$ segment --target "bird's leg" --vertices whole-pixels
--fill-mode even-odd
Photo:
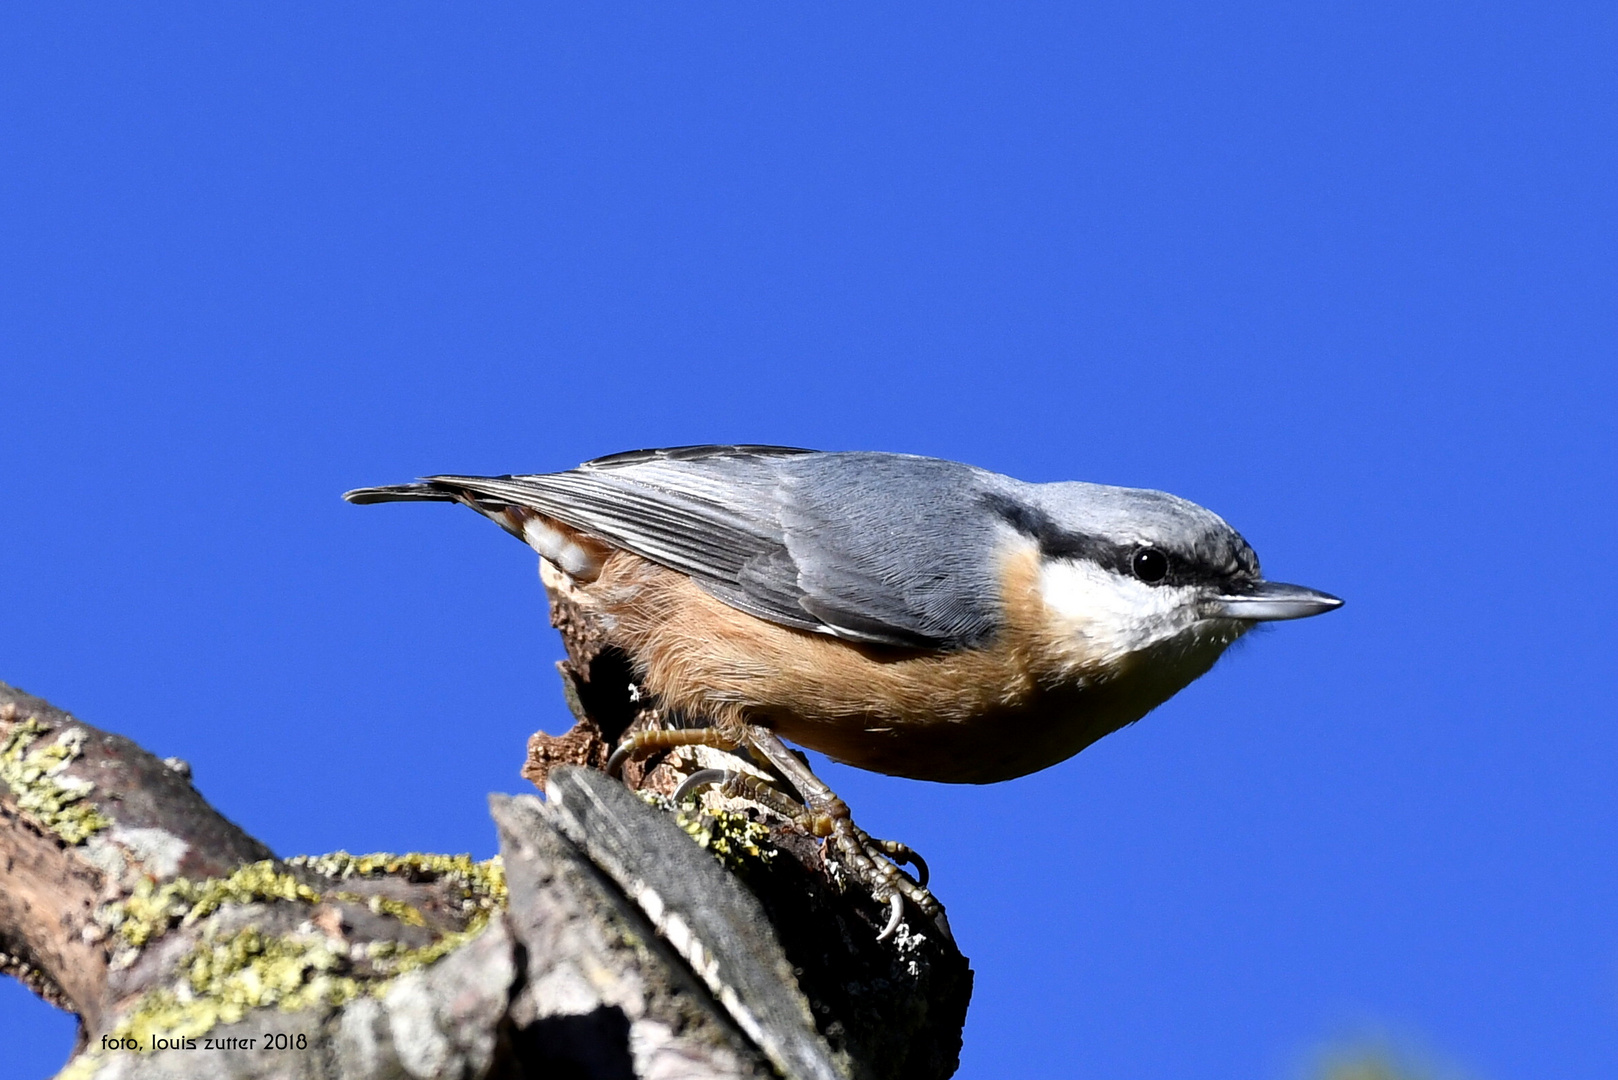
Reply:
[[[828,840],[849,873],[873,892],[875,899],[890,906],[890,919],[878,939],[885,939],[897,929],[905,899],[948,933],[942,907],[925,887],[926,866],[906,845],[874,839],[855,825],[847,805],[806,766],[770,729],[754,724],[747,724],[745,743],[797,789],[805,804],[793,820],[812,835]],[[894,861],[915,863],[922,874],[921,883],[900,872]]]
[[[877,938],[883,941],[897,931],[906,899],[949,934],[942,907],[925,887],[928,875],[925,862],[905,844],[873,838],[855,825],[847,805],[768,729],[755,724],[721,723],[710,727],[683,729],[652,729],[626,736],[609,758],[607,773],[616,775],[625,761],[638,753],[701,745],[724,751],[749,750],[797,790],[801,803],[766,781],[746,773],[708,768],[689,775],[673,795],[676,803],[704,784],[719,784],[724,797],[749,799],[788,819],[807,834],[830,842],[831,848],[848,873],[890,909],[889,921]],[[917,866],[919,880],[913,880],[901,872],[895,863]]]
[[[743,799],[763,806],[792,822],[811,835],[825,835],[815,830],[815,822],[822,817],[812,814],[807,807],[767,780],[750,773],[714,768],[705,768],[692,773],[685,778],[673,794],[673,801],[678,804],[702,787],[716,785],[719,796],[728,799]],[[900,842],[875,839],[861,833],[867,843],[874,846],[895,863],[916,866],[918,884],[925,888],[929,875],[927,864],[916,852]]]

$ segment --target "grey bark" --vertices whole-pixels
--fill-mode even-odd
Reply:
[[[504,903],[494,904],[496,873],[422,855],[379,866],[340,860],[281,860],[206,804],[181,762],[168,761],[0,683],[0,868],[0,968],[81,1019],[80,1045],[62,1075],[136,1080],[273,1077],[393,1080],[439,1078],[818,1078],[944,1077],[954,1072],[971,977],[963,956],[936,932],[906,925],[889,943],[873,940],[883,913],[867,897],[842,891],[813,846],[777,826],[748,825],[776,858],[732,857],[729,870],[687,833],[723,825],[692,810],[680,819],[597,772],[544,762],[545,802],[532,795],[490,797],[504,872]],[[573,670],[566,685],[583,725],[603,726],[583,700],[613,692],[607,674],[591,685]],[[139,1049],[105,1049],[102,1039],[122,1031]],[[599,764],[599,747],[579,735],[582,758]],[[179,1047],[156,1049],[165,1029]],[[635,771],[644,782],[663,764]]]

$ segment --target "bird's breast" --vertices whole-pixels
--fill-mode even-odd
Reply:
[[[549,569],[546,585],[597,613],[613,644],[631,657],[646,687],[672,709],[695,719],[729,714],[770,725],[785,738],[844,762],[883,773],[947,782],[986,783],[1026,774],[1069,757],[1100,737],[1138,718],[1183,684],[1170,687],[1147,668],[1100,664],[1062,634],[1041,594],[1039,556],[1032,551],[1009,550],[1001,562],[1003,626],[985,648],[955,651],[909,650],[869,646],[777,625],[731,608],[702,590],[688,577],[626,552],[611,551],[593,582],[580,583]]]

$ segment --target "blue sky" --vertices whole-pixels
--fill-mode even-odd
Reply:
[[[1081,479],[1167,489],[1216,509],[1256,545],[1269,575],[1344,595],[1343,612],[1261,634],[1148,719],[1046,773],[988,788],[949,788],[824,767],[868,829],[921,849],[977,976],[962,1077],[1296,1078],[1321,1046],[1381,1032],[1491,1079],[1610,1077],[1618,1066],[1618,732],[1613,724],[1615,235],[1618,231],[1618,12],[1597,4],[1132,4],[705,6],[166,5],[137,11],[16,3],[0,14],[0,475],[9,515],[0,542],[6,614],[0,678],[193,764],[203,793],[280,853],[382,849],[493,850],[483,794],[518,789],[524,736],[566,726],[533,558],[475,515],[447,507],[347,507],[341,490],[434,472],[549,471],[618,449],[715,440],[900,450],[966,460],[1032,480]],[[47,1075],[68,1052],[71,1021],[0,985],[0,1045],[15,1076]]]

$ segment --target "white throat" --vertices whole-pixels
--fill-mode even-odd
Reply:
[[[1046,561],[1041,568],[1040,593],[1051,617],[1059,623],[1062,630],[1080,641],[1091,662],[1109,667],[1194,629],[1201,620],[1198,611],[1198,589],[1190,586],[1149,585],[1133,577],[1116,574],[1083,559]]]

